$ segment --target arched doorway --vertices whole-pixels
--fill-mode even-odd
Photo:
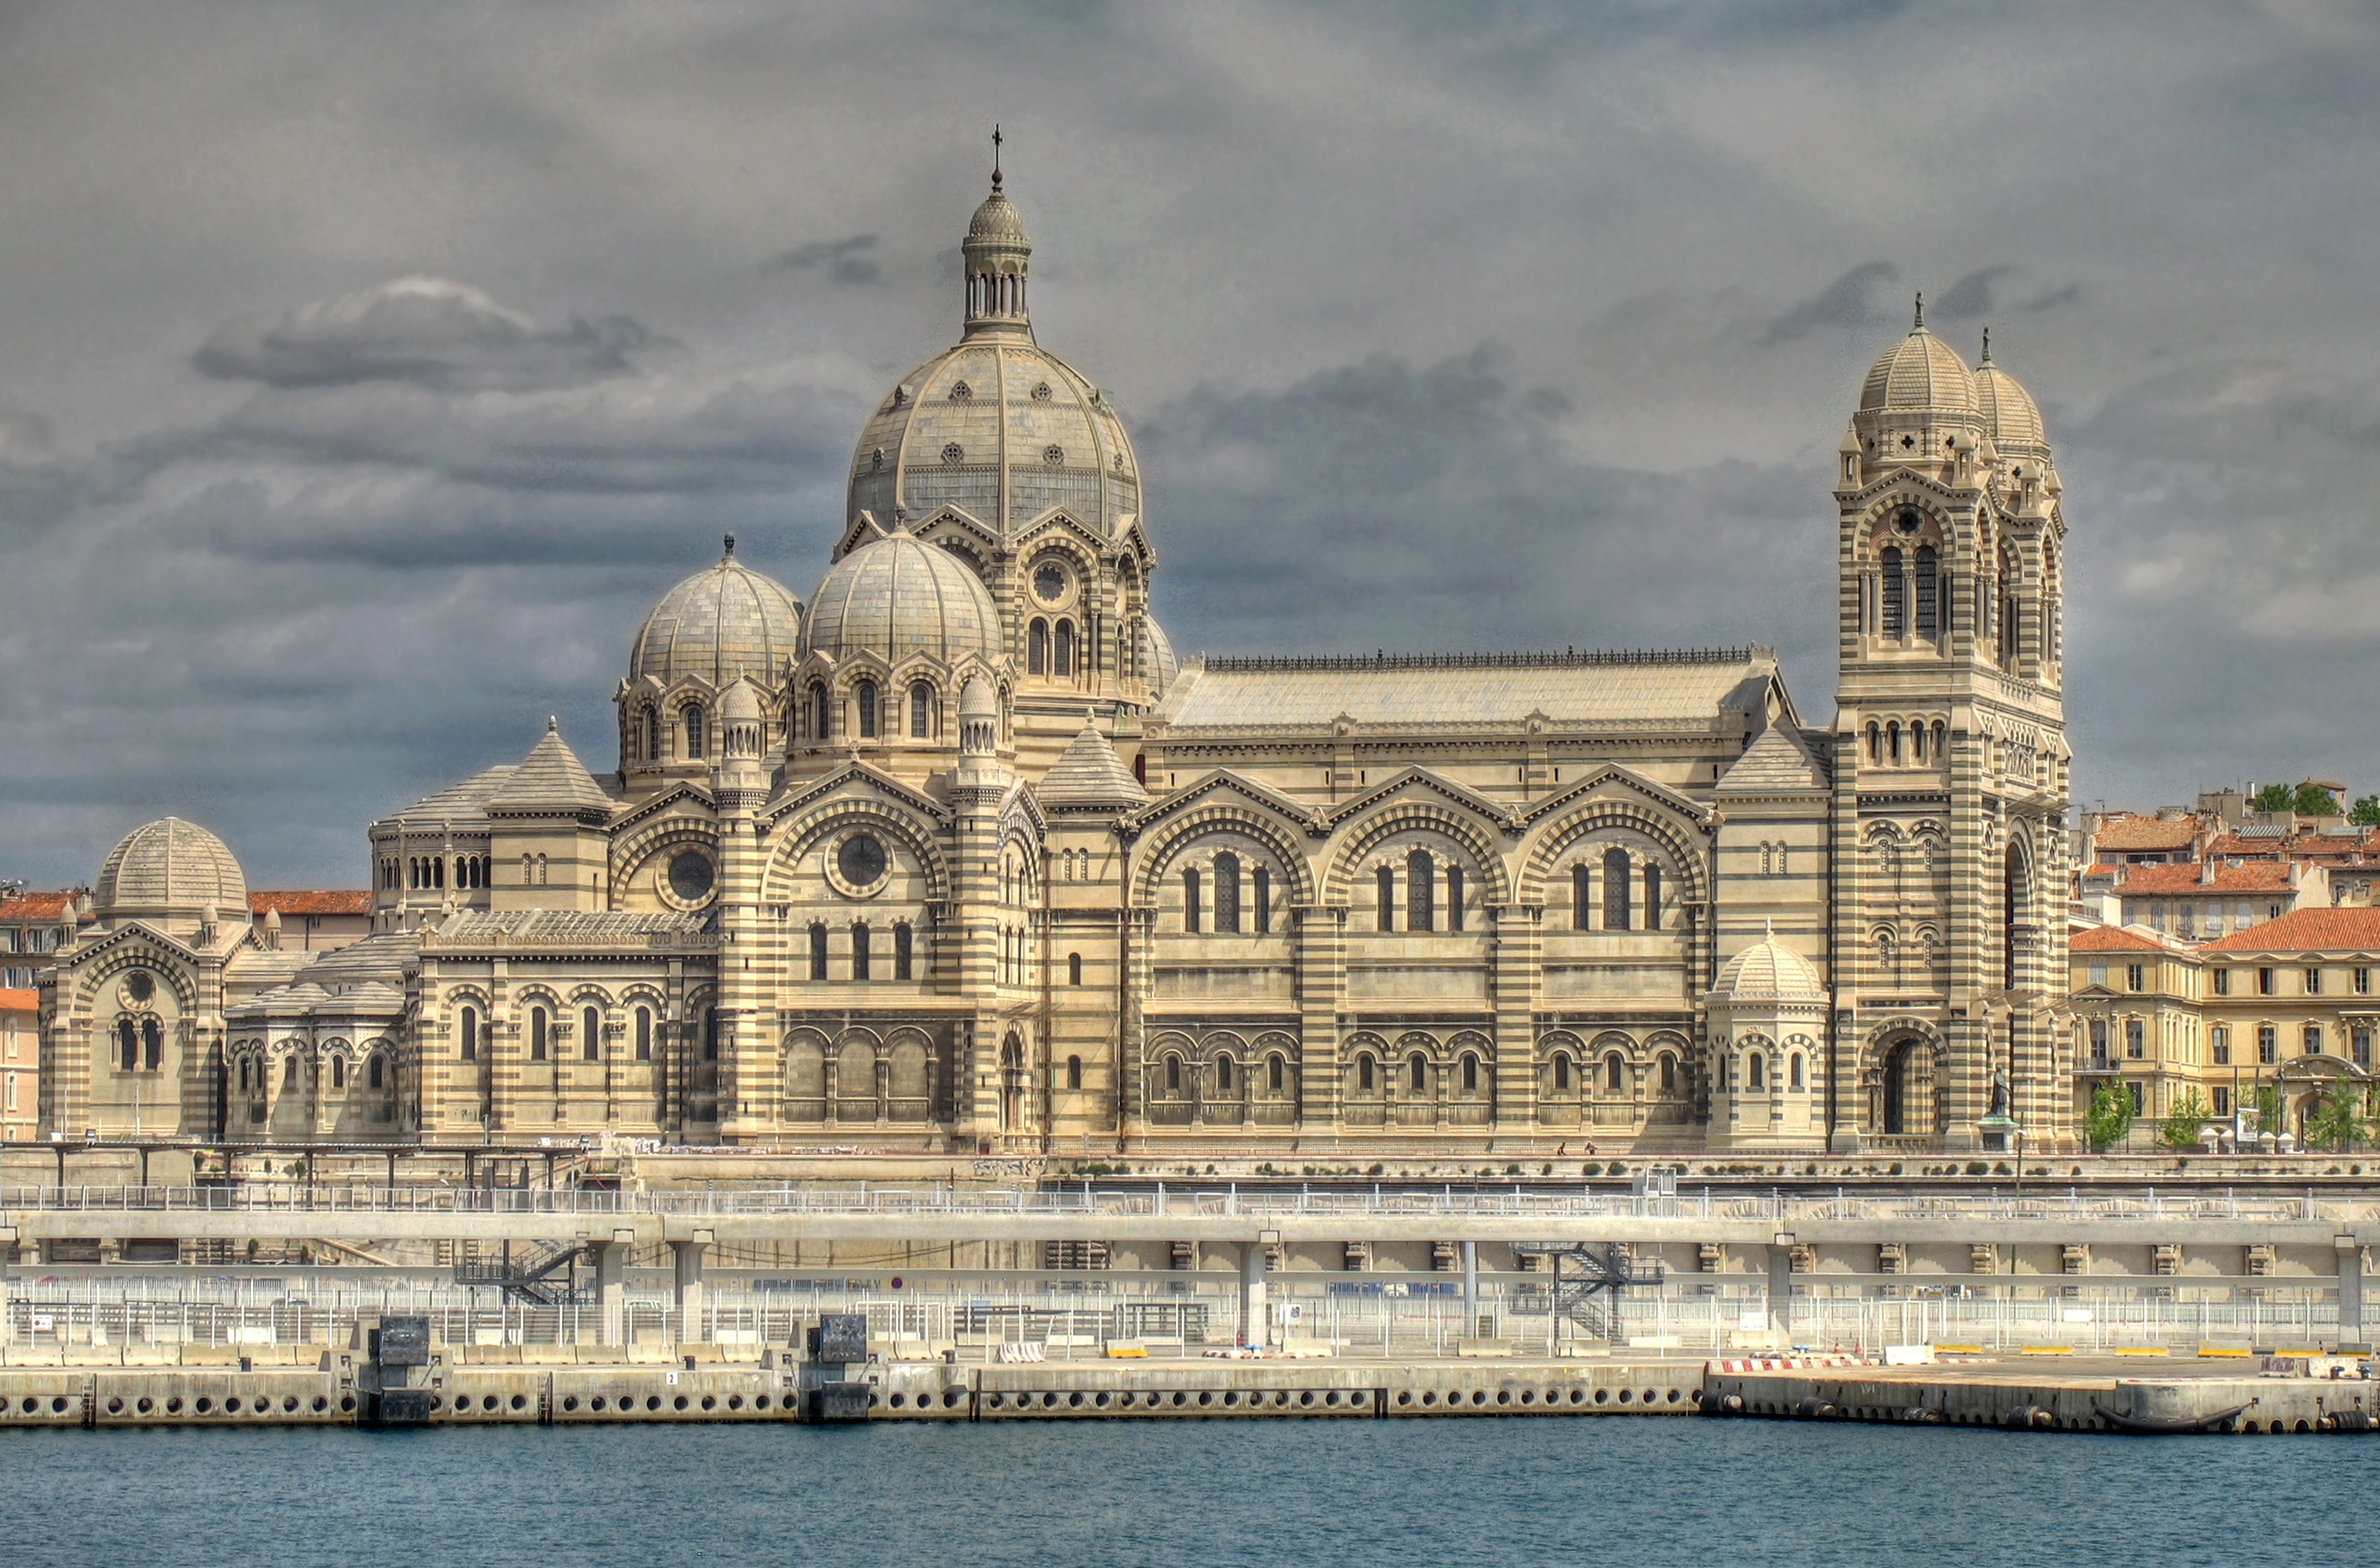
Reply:
[[[2011,840],[2007,848],[2004,868],[2003,945],[2004,965],[2003,986],[2012,991],[2019,986],[2022,952],[2025,944],[2029,906],[2027,897],[2029,879],[2021,844]]]
[[[1881,1132],[1887,1136],[1905,1136],[1934,1133],[1932,1061],[1925,1040],[1908,1036],[1888,1044],[1883,1051],[1878,1112]]]
[[[1006,1037],[1001,1051],[1001,1075],[1000,1125],[1003,1134],[1020,1131],[1023,1116],[1024,1045],[1020,1036],[1013,1032]]]

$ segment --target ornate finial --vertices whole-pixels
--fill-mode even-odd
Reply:
[[[548,721],[548,734],[558,734],[558,720],[556,716],[550,715]]]
[[[1002,187],[1002,174],[1001,164],[1001,152],[1003,140],[1001,128],[997,123],[992,137],[994,148],[995,159],[991,178],[992,188],[996,191]]]
[[[1990,333],[1987,325],[1983,328],[1982,336],[1982,352],[1980,364],[1991,364],[1990,339]]]
[[[733,559],[736,542],[735,535],[731,532],[725,534],[723,538],[724,552],[726,558]]]
[[[1923,294],[1920,290],[1915,297],[1914,317],[1912,331],[1921,330],[1924,326],[1923,305]]]

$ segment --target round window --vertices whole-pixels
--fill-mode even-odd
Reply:
[[[1064,569],[1055,562],[1044,562],[1036,568],[1033,579],[1035,594],[1044,602],[1055,602],[1062,597],[1066,590],[1068,578]]]
[[[670,889],[680,899],[689,903],[699,902],[709,895],[713,887],[715,873],[711,858],[698,850],[688,849],[679,853],[670,862],[667,874]]]
[[[837,853],[837,869],[844,881],[856,888],[871,887],[885,876],[889,859],[881,842],[868,833],[857,833],[844,841]]]
[[[135,1003],[147,1003],[154,993],[154,979],[147,971],[134,970],[127,978],[124,984],[125,993]]]

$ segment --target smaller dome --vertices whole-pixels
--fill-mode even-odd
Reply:
[[[1918,410],[1968,414],[1976,413],[1976,395],[1973,376],[1957,352],[1920,324],[1876,360],[1865,379],[1860,404],[1861,411]]]
[[[2003,452],[2039,452],[2047,450],[2046,432],[2038,407],[2024,387],[1986,358],[1973,374],[1977,404],[1988,435]]]
[[[963,687],[958,711],[961,720],[997,721],[999,714],[997,699],[990,684],[979,676],[970,676]]]
[[[896,532],[852,550],[828,570],[816,590],[802,631],[801,650],[844,657],[870,651],[893,663],[920,651],[948,665],[970,654],[998,659],[1001,635],[999,613],[983,583],[962,560],[946,549],[927,545],[905,532]]]
[[[761,722],[762,712],[759,698],[749,681],[738,680],[729,686],[720,700],[718,711],[722,723],[757,723]]]
[[[1710,997],[1714,1001],[1742,1003],[1756,1002],[1825,1003],[1827,991],[1815,967],[1806,958],[1778,942],[1772,930],[1757,942],[1730,958],[1722,968]]]
[[[1179,673],[1179,662],[1169,638],[1153,616],[1143,619],[1145,665],[1152,691],[1160,697],[1172,685]]]
[[[732,534],[720,563],[682,581],[666,593],[640,627],[632,652],[628,677],[632,682],[649,675],[666,685],[689,675],[719,687],[745,675],[766,682],[778,677],[795,654],[801,624],[801,607],[787,588],[735,560]]]
[[[1028,242],[1018,210],[1001,189],[995,188],[977,208],[970,221],[966,237],[973,239],[994,239],[1022,244]]]
[[[136,828],[115,846],[103,866],[95,890],[97,903],[103,914],[197,914],[210,906],[244,912],[249,908],[244,875],[228,847],[210,831],[181,819],[169,817]]]

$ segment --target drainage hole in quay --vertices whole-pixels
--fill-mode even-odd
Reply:
[[[943,1399],[945,1408],[956,1408],[962,1402],[964,1397],[963,1391],[956,1389],[952,1389],[945,1392]],[[759,1402],[759,1408],[766,1408],[766,1397],[762,1396]]]
[[[194,1408],[197,1414],[203,1415],[211,1413],[212,1409],[212,1403],[210,1397],[200,1397],[196,1401]],[[29,1409],[31,1402],[28,1402]]]
[[[165,1408],[168,1414],[178,1414],[182,1407],[182,1402],[179,1396],[168,1397],[165,1403]]]
[[[575,1412],[578,1407],[579,1402],[577,1395],[566,1395],[562,1402],[564,1410],[567,1412]]]
[[[728,1396],[727,1404],[730,1411],[737,1411],[743,1407],[744,1401],[742,1394],[732,1394]]]
[[[685,1411],[688,1406],[688,1398],[682,1394],[674,1397],[673,1404],[673,1410],[680,1412]]]
[[[650,1412],[657,1412],[661,1406],[661,1398],[657,1395],[649,1395],[645,1403],[645,1407]]]
[[[1618,1402],[1624,1404],[1632,1402],[1633,1391],[1622,1389],[1618,1392]]]
[[[1486,1391],[1481,1390],[1473,1392],[1472,1402],[1475,1406],[1484,1405],[1488,1400]]]
[[[1594,1392],[1594,1399],[1596,1404],[1602,1404],[1609,1402],[1610,1391],[1599,1388]]]
[[[1536,1399],[1536,1391],[1524,1389],[1519,1395],[1519,1401],[1524,1406],[1535,1404]]]
[[[138,1413],[144,1415],[151,1413],[153,1407],[153,1400],[144,1395],[137,1401],[135,1408]],[[322,1403],[318,1396],[318,1407]]]
[[[904,1408],[905,1404],[905,1395],[896,1392],[890,1395],[889,1402],[890,1407],[896,1410]],[[708,1399],[706,1399],[706,1408],[708,1408]]]
[[[1682,1392],[1676,1388],[1670,1388],[1667,1392],[1666,1398],[1668,1403],[1673,1404],[1680,1403],[1682,1398]]]
[[[700,1408],[705,1411],[710,1411],[715,1409],[716,1402],[714,1395],[704,1394],[699,1401]]]
[[[120,1397],[111,1397],[106,1407],[110,1414],[120,1414],[123,1409],[124,1402]]]
[[[235,1396],[225,1400],[225,1409],[226,1414],[237,1414],[242,1407],[242,1402],[238,1397]]]
[[[607,1403],[605,1396],[596,1395],[590,1399],[590,1409],[595,1412],[601,1412],[605,1410]]]
[[[1094,1403],[1098,1408],[1107,1408],[1111,1403],[1111,1396],[1108,1392],[1102,1392],[1096,1395]]]
[[[510,1408],[516,1412],[524,1409],[527,1404],[526,1396],[516,1393],[510,1398]]]
[[[1077,1391],[1069,1394],[1068,1403],[1070,1407],[1078,1408],[1082,1407],[1085,1402],[1084,1396],[1081,1392]]]
[[[771,1396],[762,1393],[755,1398],[755,1409],[767,1411],[771,1404]]]
[[[984,1403],[987,1407],[997,1410],[1003,1407],[1004,1402],[1004,1395],[996,1392],[987,1394],[984,1398]]]

